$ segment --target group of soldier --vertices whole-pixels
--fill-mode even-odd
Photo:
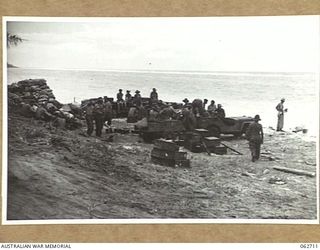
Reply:
[[[139,90],[135,90],[135,95],[131,95],[130,90],[127,90],[125,96],[122,89],[119,90],[116,96],[116,108],[118,113],[125,109],[126,113],[133,106],[138,117],[138,119],[146,116],[149,121],[158,121],[170,119],[181,119],[186,129],[189,130],[196,128],[196,117],[212,117],[225,118],[225,112],[220,103],[216,107],[214,99],[207,108],[206,107],[208,100],[195,99],[191,104],[187,98],[183,99],[183,104],[179,112],[176,111],[171,104],[165,103],[158,99],[157,89],[153,88],[150,94],[149,103],[143,106],[142,98]],[[96,129],[96,136],[101,137],[103,126],[105,123],[109,126],[111,125],[113,114],[113,105],[108,97],[105,96],[104,98],[100,97],[95,102],[90,100],[84,108],[87,125],[87,133],[90,137],[93,132],[95,123]]]
[[[205,99],[203,101],[200,99],[194,99],[192,103],[191,104],[187,98],[183,99],[184,107],[189,107],[193,109],[193,113],[197,116],[195,117],[214,117],[225,118],[225,112],[221,104],[216,105],[214,100],[211,100],[210,106],[209,104],[207,108],[206,107],[208,101],[209,100]]]
[[[94,124],[95,122],[96,130],[96,136],[101,137],[102,133],[103,126],[106,121],[109,126],[111,125],[113,111],[112,110],[112,105],[108,98],[107,97],[101,98],[103,97],[99,97],[97,101],[94,103],[93,101],[89,101],[85,107],[84,109],[85,111],[85,117],[87,124],[87,133],[90,137],[93,132],[94,128]]]
[[[131,95],[130,90],[127,90],[125,96],[125,98],[123,98],[124,95],[122,91],[124,90],[120,89],[119,88],[119,92],[117,94],[117,103],[122,104],[125,106],[131,105],[140,106],[141,106],[142,102],[142,100],[141,95],[139,90],[136,90],[134,96]]]
[[[142,117],[146,116],[149,121],[158,121],[170,119],[181,119],[184,126],[187,131],[193,131],[197,126],[197,117],[216,117],[220,119],[225,119],[225,112],[221,104],[216,105],[214,100],[206,107],[208,100],[195,99],[191,102],[186,98],[182,101],[183,103],[182,107],[178,113],[171,104],[166,104],[159,100],[157,91],[154,87],[150,95],[149,101],[147,108],[143,107],[142,99],[139,90],[136,90],[134,96],[130,95],[130,90],[127,90],[124,99],[121,88],[117,94],[117,110],[130,107],[135,107],[140,113],[143,111]],[[87,123],[87,133],[90,137],[94,129],[94,121],[96,126],[96,136],[101,137],[103,126],[105,123],[110,127],[114,110],[108,97],[100,98],[95,102],[89,101],[85,108],[85,116]],[[254,122],[249,126],[246,132],[246,137],[249,142],[249,146],[253,162],[259,159],[261,144],[263,144],[263,132],[262,125],[258,122],[261,120],[259,115],[254,116]],[[283,107],[285,100],[283,97],[280,102],[276,107],[278,114],[277,131],[282,131],[284,114],[288,110]]]
[[[96,100],[89,100],[83,108],[87,125],[87,135],[91,136],[94,130],[94,123],[95,125],[96,136],[101,137],[102,133],[103,125],[105,124],[110,127],[114,113],[113,109],[113,105],[110,98],[106,96],[104,98],[100,97]],[[127,90],[125,96],[124,96],[122,88],[121,90],[120,88],[116,96],[116,108],[118,113],[121,113],[123,111],[128,111],[130,107],[136,107],[140,114],[144,110],[142,99],[139,89],[135,91],[135,95],[131,95],[130,90]],[[158,102],[158,96],[157,91],[154,87],[150,95],[150,105],[156,105]],[[148,114],[143,114],[144,117]]]

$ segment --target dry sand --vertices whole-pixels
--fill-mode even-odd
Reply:
[[[275,171],[272,166],[279,166],[316,172],[316,143],[303,140],[293,133],[277,133],[270,130],[266,136],[262,147],[263,157],[257,162],[251,163],[247,141],[243,139],[230,140],[226,143],[244,154],[238,155],[230,151],[225,155],[208,155],[204,153],[188,153],[191,163],[191,168],[172,168],[151,163],[150,155],[153,145],[144,143],[136,134],[114,134],[114,142],[107,142],[108,134],[104,134],[102,139],[79,135],[86,129],[73,131],[50,129],[45,123],[11,113],[9,117],[9,140],[8,193],[7,220],[84,219],[140,218],[160,218],[265,219],[317,219],[316,198],[316,178]],[[124,127],[126,122],[120,122]]]

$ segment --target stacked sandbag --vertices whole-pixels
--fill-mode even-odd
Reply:
[[[17,97],[21,98],[20,102],[24,102],[24,103],[32,105],[35,104],[42,105],[49,102],[56,106],[57,109],[59,109],[63,106],[57,101],[56,101],[52,91],[47,84],[45,79],[27,79],[29,80],[25,80],[14,83],[8,86],[8,95],[9,101],[12,97],[13,98],[17,99]]]
[[[63,127],[73,129],[81,127],[81,123],[72,113],[73,108],[68,111],[63,110],[63,105],[55,99],[53,92],[47,84],[46,79],[29,79],[27,80],[19,81],[19,82],[8,85],[8,100],[9,110],[13,107],[17,108],[21,114],[27,117],[33,117],[37,119],[42,120],[49,122],[53,122],[57,127]],[[82,115],[77,112],[77,115]]]

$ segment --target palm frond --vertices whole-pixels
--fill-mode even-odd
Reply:
[[[20,43],[21,43],[26,39],[23,39],[20,37],[16,35],[13,35],[9,33],[7,33],[7,46],[10,47],[13,45],[16,46]]]

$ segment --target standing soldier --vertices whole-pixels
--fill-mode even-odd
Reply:
[[[91,136],[92,133],[94,128],[93,126],[93,122],[94,118],[93,115],[93,111],[94,107],[92,101],[91,102],[90,100],[85,108],[85,117],[87,125],[87,135],[90,136]]]
[[[256,115],[254,118],[254,123],[251,123],[248,128],[246,132],[246,137],[249,142],[249,146],[251,153],[252,158],[252,162],[254,162],[259,159],[260,155],[260,152],[261,144],[263,144],[263,140],[264,138],[262,126],[259,122],[261,120],[259,115]]]
[[[282,104],[286,101],[284,100],[286,99],[282,98],[280,103],[276,106],[276,110],[278,111],[278,116],[277,127],[277,131],[283,131],[282,128],[283,130],[284,120],[284,113],[287,112],[287,109],[284,109],[284,105]]]
[[[104,106],[102,97],[99,97],[97,102],[94,106],[93,110],[93,114],[96,126],[96,136],[101,137],[103,125],[104,123]]]
[[[107,122],[107,124],[110,128],[112,121],[112,105],[111,103],[105,95],[104,100],[104,122],[108,121]]]
[[[184,126],[187,131],[191,131],[195,129],[197,124],[197,121],[192,110],[192,104],[188,104],[183,108],[182,113],[182,122]]]
[[[124,106],[124,102],[123,97],[122,89],[119,89],[119,92],[117,94],[117,106],[118,116],[122,111]]]

